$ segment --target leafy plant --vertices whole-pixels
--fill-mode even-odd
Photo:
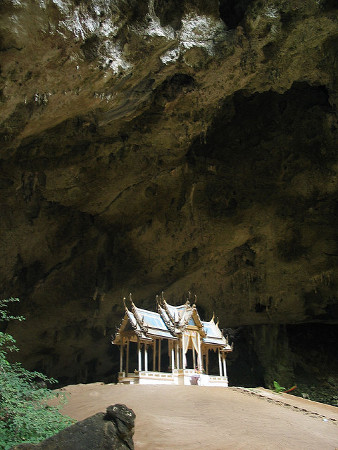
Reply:
[[[9,334],[5,332],[0,332],[0,448],[6,450],[17,444],[24,442],[36,443],[53,435],[74,422],[71,418],[63,415],[59,411],[66,399],[64,395],[47,388],[47,383],[56,384],[56,380],[36,371],[28,371],[19,363],[12,363],[8,361],[7,356],[9,352],[18,351],[15,339]],[[18,302],[18,298],[0,300],[0,321],[19,320],[24,320],[23,316],[12,316],[7,310],[9,303]],[[57,406],[50,406],[50,400],[57,398]]]
[[[280,393],[286,390],[285,389],[285,388],[280,386],[278,382],[276,381],[274,381],[273,384],[274,384],[274,388],[276,393]]]
[[[296,388],[297,390],[297,385],[295,385],[290,388],[286,390],[285,388],[280,386],[278,382],[274,381],[274,388],[276,393],[283,393],[281,392],[288,393],[294,391]]]

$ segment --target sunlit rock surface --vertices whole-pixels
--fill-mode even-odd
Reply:
[[[0,85],[1,119],[0,188],[1,295],[21,297],[20,311],[28,318],[24,324],[10,324],[9,329],[18,339],[21,358],[28,367],[42,369],[65,382],[111,380],[118,358],[109,341],[122,316],[122,297],[132,291],[137,305],[155,308],[154,295],[164,289],[167,301],[178,304],[189,290],[198,297],[199,308],[208,320],[215,310],[223,327],[245,327],[233,334],[238,344],[229,368],[234,383],[269,383],[275,378],[283,382],[302,380],[312,386],[330,378],[334,386],[336,379],[334,331],[338,320],[337,291],[337,176],[337,4],[335,0],[222,0],[218,1],[50,0],[2,0],[0,7]],[[318,354],[311,354],[318,343],[322,346]]]

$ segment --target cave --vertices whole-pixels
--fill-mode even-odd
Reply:
[[[140,307],[153,310],[155,295],[164,290],[169,303],[179,305],[189,292],[196,296],[203,320],[210,320],[214,311],[236,349],[229,358],[229,380],[232,385],[271,387],[274,380],[286,387],[298,384],[297,394],[336,405],[337,369],[334,362],[338,319],[337,308],[337,113],[336,2],[254,1],[169,1],[104,3],[93,0],[60,3],[7,1],[0,5],[1,76],[0,81],[0,190],[1,298],[19,297],[11,312],[24,315],[27,320],[1,325],[16,338],[20,351],[17,356],[28,369],[38,369],[59,380],[60,385],[116,380],[119,353],[110,343],[123,314],[123,298],[131,292]]]

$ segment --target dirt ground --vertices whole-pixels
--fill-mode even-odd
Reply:
[[[69,386],[63,389],[69,394],[69,402],[62,411],[79,421],[97,412],[103,411],[111,404],[122,403],[133,409],[136,415],[134,442],[136,450],[146,449],[187,450],[208,449],[212,450],[241,449],[314,449],[318,450],[331,449],[338,449],[338,408],[314,402],[286,394],[277,395],[270,391],[258,388],[254,390],[239,388],[226,388],[193,386],[121,385],[94,383],[95,384]]]

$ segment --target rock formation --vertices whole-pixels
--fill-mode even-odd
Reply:
[[[18,339],[22,359],[28,367],[46,371],[64,382],[111,379],[118,360],[109,340],[122,315],[122,297],[132,291],[137,305],[153,308],[155,295],[163,289],[169,302],[179,303],[188,289],[198,296],[199,308],[208,320],[214,309],[225,327],[243,327],[237,332],[238,352],[229,371],[234,383],[269,383],[275,378],[282,383],[297,379],[312,386],[337,373],[333,361],[338,314],[337,297],[336,199],[337,137],[337,4],[335,0],[142,0],[3,0],[0,5],[1,105],[0,138],[1,295],[21,297],[20,312],[27,317],[25,324],[10,324],[10,330]]]
[[[133,411],[124,405],[116,404],[107,408],[106,414],[102,413],[98,413],[63,430],[53,436],[38,444],[23,444],[13,447],[13,450],[26,449],[59,450],[57,449],[68,450],[81,450],[85,449],[98,450],[134,450],[133,438],[135,415]]]

